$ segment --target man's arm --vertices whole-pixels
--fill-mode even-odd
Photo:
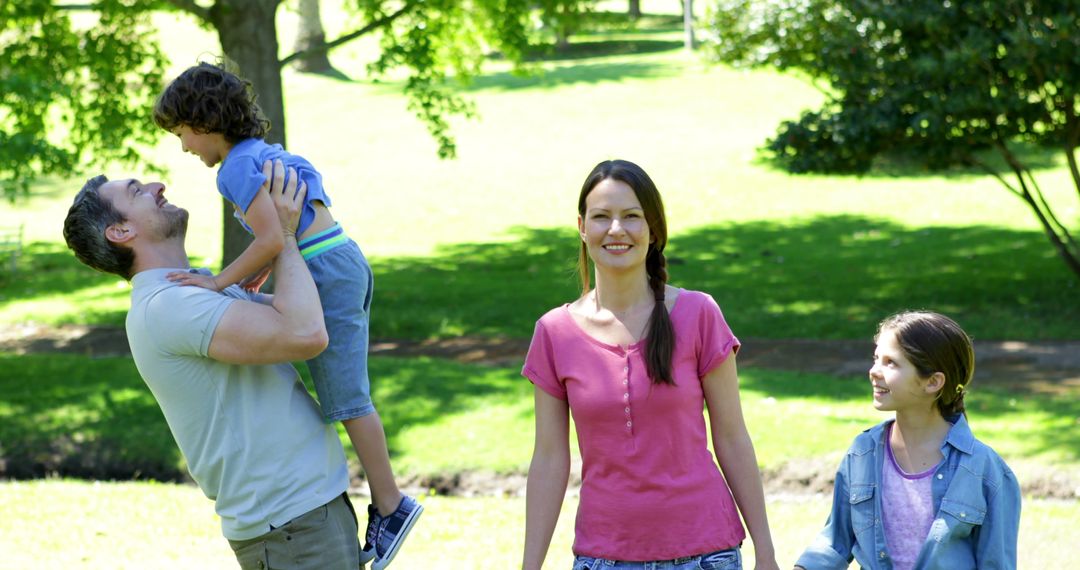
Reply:
[[[265,364],[312,358],[322,352],[328,341],[321,305],[316,287],[298,249],[295,233],[306,189],[303,183],[296,189],[298,175],[290,171],[288,184],[284,184],[284,166],[277,160],[272,166],[268,160],[263,167],[271,197],[277,210],[284,238],[284,247],[273,263],[276,285],[275,293],[270,305],[247,301],[234,301],[219,321],[209,347],[209,356],[215,360],[236,364]]]

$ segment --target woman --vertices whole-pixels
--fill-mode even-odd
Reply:
[[[634,163],[618,160],[598,164],[584,182],[578,203],[581,248],[579,268],[584,294],[574,302],[551,310],[538,321],[522,374],[535,384],[536,440],[528,478],[526,536],[522,569],[537,570],[543,565],[564,496],[569,472],[569,415],[573,413],[582,460],[582,484],[574,541],[575,569],[656,567],[675,569],[742,568],[740,546],[745,537],[740,512],[755,544],[756,568],[777,569],[754,449],[741,414],[735,358],[739,345],[710,295],[668,286],[663,252],[668,236],[661,197],[648,175]],[[721,475],[708,450],[703,404],[706,408]],[[595,270],[595,288],[590,285],[589,260]]]

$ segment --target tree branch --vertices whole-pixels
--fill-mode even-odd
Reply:
[[[1022,193],[1011,185],[1004,177],[993,168],[989,166],[986,162],[977,158],[972,155],[967,159],[972,163],[982,168],[985,172],[998,180],[1006,189],[1008,191],[1018,198],[1023,200],[1025,199]]]
[[[211,9],[196,4],[194,0],[164,0],[168,3],[178,8],[195,16],[201,21],[208,24],[212,23],[211,14]]]
[[[396,11],[373,21],[359,29],[328,42],[310,47],[293,53],[279,61],[279,66],[282,67],[295,60],[314,53],[325,52],[389,24],[403,15],[411,11],[423,1],[414,0],[406,3]]]
[[[1080,124],[1074,111],[1070,106],[1066,105],[1063,110],[1065,115],[1065,151],[1070,173],[1072,177],[1075,188],[1080,198],[1080,166],[1078,166],[1075,153],[1077,147],[1080,142]]]
[[[1064,242],[1070,246],[1075,252],[1078,248],[1075,240],[1069,232],[1067,227],[1061,223],[1054,213],[1047,201],[1030,169],[1024,169],[1035,191],[1035,196],[1039,201],[1049,221],[1056,227],[1056,231],[1062,236]]]

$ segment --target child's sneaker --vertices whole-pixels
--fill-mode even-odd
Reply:
[[[380,519],[378,512],[374,505],[368,504],[368,518],[367,527],[365,533],[365,543],[360,554],[360,560],[361,566],[365,565],[376,557],[374,546]]]
[[[394,558],[408,534],[423,511],[423,506],[408,495],[404,495],[397,508],[392,514],[386,517],[381,517],[373,506],[369,506],[369,521],[366,537],[368,543],[365,547],[365,553],[370,549],[374,554],[375,561],[372,566],[372,570],[384,570]]]

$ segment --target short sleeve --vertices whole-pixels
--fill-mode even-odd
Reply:
[[[219,192],[228,200],[246,213],[266,178],[262,172],[262,166],[254,156],[243,154],[226,160],[219,170],[217,181]]]
[[[525,362],[521,373],[535,385],[554,397],[563,400],[567,399],[566,387],[560,380],[556,371],[554,343],[552,338],[542,321],[538,321],[536,325]]]
[[[702,378],[723,362],[733,352],[737,353],[740,343],[727,324],[719,307],[711,295],[703,294],[703,300],[700,307],[699,326],[700,349],[698,359],[698,375]]]
[[[159,350],[170,354],[208,356],[210,344],[217,326],[225,312],[235,298],[195,286],[175,286],[166,288],[157,294],[149,301],[145,314],[147,328]],[[183,306],[183,310],[176,309]]]

